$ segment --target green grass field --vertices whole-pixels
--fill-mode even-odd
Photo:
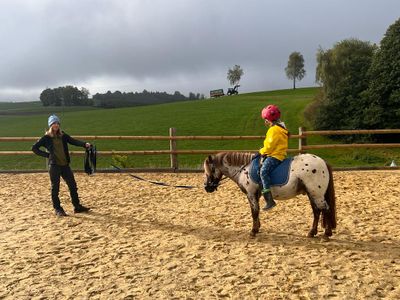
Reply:
[[[304,108],[312,101],[317,92],[317,88],[303,88],[301,89],[251,93],[212,99],[115,109],[96,109],[88,107],[56,108],[42,107],[39,102],[23,103],[0,103],[0,136],[42,136],[47,125],[47,116],[55,111],[61,119],[63,130],[73,136],[80,135],[168,135],[170,126],[177,129],[177,135],[264,135],[267,129],[260,117],[260,111],[266,104],[273,103],[281,108],[283,120],[292,134],[297,134],[298,127],[306,124],[303,115]],[[321,150],[312,152],[328,160],[333,166],[345,166],[384,165],[399,157],[398,151],[376,151],[360,149],[356,150]],[[253,149],[257,151],[262,145],[263,140],[247,141],[231,141],[178,141],[178,149]],[[169,141],[88,141],[96,144],[99,150],[169,150]],[[44,159],[34,156],[0,156],[0,170],[17,169],[43,169],[45,165]],[[137,156],[121,157],[128,167],[169,167],[169,156]],[[179,168],[200,168],[205,155],[179,155]],[[29,150],[33,142],[0,142],[0,150]],[[308,140],[308,144],[334,143],[325,137],[313,137]],[[99,158],[99,168],[109,168],[113,158],[104,156]],[[82,168],[83,157],[73,157],[73,168]],[[297,148],[298,139],[290,139],[290,148]],[[71,146],[69,150],[82,150]]]
[[[89,106],[56,107],[43,107],[41,103],[37,101],[35,102],[18,102],[14,103],[10,102],[0,102],[0,116],[15,115],[30,115],[48,113],[59,113],[79,111],[90,110],[95,110],[100,108]]]

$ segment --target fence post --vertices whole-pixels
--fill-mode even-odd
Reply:
[[[307,145],[307,140],[305,135],[303,134],[306,130],[306,128],[304,127],[299,127],[299,146],[298,151],[299,149],[299,154],[304,153],[303,146]]]
[[[170,163],[171,167],[175,172],[178,168],[178,161],[177,154],[171,153],[170,156]],[[173,139],[170,139],[170,151],[176,151],[177,149],[177,141]],[[171,128],[170,127],[169,132],[170,137],[176,136],[176,128]]]

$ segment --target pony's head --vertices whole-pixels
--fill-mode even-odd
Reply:
[[[205,179],[204,186],[205,190],[209,193],[216,191],[223,174],[222,173],[220,169],[216,166],[216,162],[215,157],[210,155],[205,159],[204,163]]]

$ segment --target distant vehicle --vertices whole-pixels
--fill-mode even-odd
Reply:
[[[218,89],[216,90],[211,90],[210,93],[210,97],[212,98],[216,98],[222,96],[224,96],[225,95],[223,91],[223,89]]]
[[[238,87],[240,87],[240,85],[236,85],[232,88],[228,88],[227,95],[235,95],[233,94],[237,95],[238,93]]]

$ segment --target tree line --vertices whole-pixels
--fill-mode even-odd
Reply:
[[[381,129],[400,128],[400,18],[390,26],[378,46],[369,42],[356,39],[347,39],[336,43],[332,49],[319,49],[317,56],[316,80],[321,84],[321,91],[315,100],[306,110],[305,115],[316,130],[324,130],[335,129],[339,130],[354,129]],[[363,137],[369,141],[373,138],[380,141],[398,141],[399,135],[381,135],[383,136]],[[356,137],[350,137],[353,142]]]
[[[40,95],[40,100],[44,106],[93,106],[107,108],[127,107],[131,106],[155,104],[179,101],[194,100],[204,99],[205,98],[203,94],[190,92],[188,97],[185,96],[178,91],[175,91],[174,94],[169,94],[165,92],[150,92],[146,90],[140,93],[136,92],[123,92],[117,91],[113,92],[109,91],[103,94],[97,92],[92,98],[88,98],[90,94],[89,90],[83,87],[80,89],[69,85],[64,87],[50,88],[44,89]]]
[[[163,103],[180,101],[195,100],[199,100],[205,98],[203,94],[190,92],[188,97],[185,96],[178,91],[175,91],[174,94],[169,94],[165,92],[151,92],[144,89],[142,93],[134,92],[123,92],[117,91],[113,92],[109,91],[103,94],[97,93],[93,96],[93,101],[95,106],[100,107],[109,108],[124,107],[142,105],[156,104]]]

